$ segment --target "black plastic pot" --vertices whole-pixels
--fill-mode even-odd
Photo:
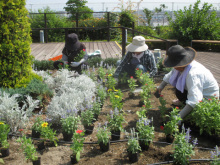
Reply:
[[[142,151],[147,151],[148,150],[150,145],[150,141],[148,141],[147,145],[144,140],[139,140],[139,144],[141,148]]]
[[[110,147],[110,141],[106,144],[105,144],[102,142],[99,143],[100,149],[104,152],[109,151]]]
[[[118,131],[111,131],[111,139],[112,141],[119,140],[120,140],[120,130]]]
[[[6,157],[10,155],[9,148],[2,148],[1,151],[2,157]]]
[[[34,161],[32,161],[33,165],[41,165],[41,157],[38,157],[38,159]]]
[[[37,146],[38,150],[42,150],[46,148],[45,143],[44,141],[39,141],[41,142],[38,142]]]
[[[76,159],[76,155],[70,155],[71,163],[72,164],[77,164],[78,162]]]
[[[129,160],[132,164],[133,163],[137,162],[139,157],[139,153],[137,152],[138,153],[133,153],[129,151],[128,150],[128,154]]]
[[[128,93],[129,97],[129,98],[133,99],[135,96],[135,94],[131,92]]]
[[[66,132],[62,132],[63,136],[63,140],[66,141],[72,141],[72,138],[73,134],[67,134]]]
[[[40,138],[40,132],[38,132],[34,130],[32,130],[32,137],[35,138]]]
[[[84,125],[85,133],[87,135],[88,135],[92,134],[94,127],[93,123],[92,125],[87,126],[89,125]]]
[[[166,141],[169,143],[173,143],[174,139],[174,136],[170,134],[166,135]]]

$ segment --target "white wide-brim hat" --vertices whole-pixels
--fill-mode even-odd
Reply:
[[[142,52],[147,50],[148,48],[148,47],[145,43],[145,38],[141,36],[135,36],[133,39],[131,44],[130,44],[126,47],[127,51],[132,52]]]

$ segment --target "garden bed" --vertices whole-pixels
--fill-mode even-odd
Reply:
[[[81,154],[81,158],[78,164],[122,164],[130,164],[129,160],[127,156],[127,141],[124,133],[121,134],[121,138],[119,142],[112,142],[110,146],[110,150],[106,152],[102,152],[97,142],[96,132],[98,123],[103,123],[107,120],[106,117],[110,110],[112,110],[110,102],[108,98],[105,102],[100,115],[99,114],[98,120],[94,123],[95,125],[92,135],[85,135],[84,150]],[[166,143],[165,135],[160,129],[162,121],[160,115],[158,107],[160,104],[158,99],[153,96],[151,98],[151,102],[152,108],[147,113],[148,118],[153,117],[153,123],[155,130],[155,136],[152,143],[151,143],[148,151],[142,151],[139,158],[138,162],[133,164],[151,164],[160,162],[171,161],[173,160],[171,156],[173,152],[172,144]],[[41,163],[50,165],[51,164],[55,165],[55,164],[59,165],[70,164],[70,156],[72,153],[68,143],[62,143],[62,134],[58,132],[57,136],[60,142],[57,147],[47,147],[44,151],[39,151],[39,155],[41,158]],[[137,92],[136,95],[133,99],[129,99],[128,92],[123,92],[123,109],[125,113],[125,119],[127,123],[123,124],[123,128],[129,133],[131,128],[135,127],[138,119],[136,112],[140,109],[139,104],[140,97]],[[195,156],[192,156],[192,159],[210,159],[210,151],[206,148],[213,149],[217,144],[217,142],[209,139],[209,137],[200,135],[196,132],[191,131],[192,138],[198,138],[198,144],[195,150]],[[16,138],[13,137],[9,140],[10,144],[10,156],[3,158],[5,164],[16,165],[20,165],[33,164],[30,162],[26,162],[23,154],[19,148],[20,144],[16,142]],[[171,111],[172,107],[171,102],[175,98],[174,91],[173,87],[167,85],[162,93],[164,95],[167,102],[167,106]],[[190,162],[190,164],[210,164],[210,162],[201,161],[199,162]],[[31,130],[30,132],[25,132],[31,136]],[[79,127],[83,130],[83,125]]]

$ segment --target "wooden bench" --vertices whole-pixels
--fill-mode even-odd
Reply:
[[[217,44],[215,43],[220,44],[220,41],[218,40],[191,40],[191,46],[192,48],[192,43],[206,43]]]
[[[146,42],[167,42],[165,41],[160,39],[145,39]],[[176,42],[178,45],[178,40],[172,39],[168,39],[167,41],[172,42]]]

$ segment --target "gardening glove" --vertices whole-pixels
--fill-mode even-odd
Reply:
[[[85,62],[86,61],[83,57],[79,62],[81,64]]]
[[[190,113],[193,109],[194,108],[189,105],[187,103],[184,108],[179,112],[179,114],[182,119]]]
[[[77,67],[81,64],[78,62],[71,62],[71,66],[73,67]]]
[[[160,90],[160,93],[168,83],[164,81],[160,82],[162,83],[156,88]]]

